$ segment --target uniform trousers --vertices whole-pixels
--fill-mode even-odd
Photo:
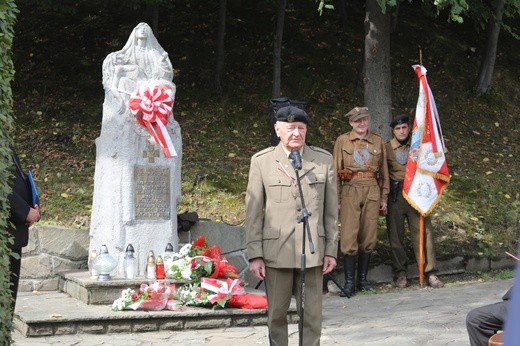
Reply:
[[[387,224],[387,231],[391,248],[392,265],[394,274],[398,275],[402,273],[406,274],[408,259],[406,252],[404,243],[405,231],[405,220],[407,221],[410,233],[412,244],[417,262],[419,262],[419,231],[420,215],[403,197],[400,190],[394,203],[389,198],[388,207],[388,213],[386,218]],[[433,231],[430,217],[424,217],[424,234],[425,250],[424,257],[425,261],[424,266],[424,272],[427,273],[434,271],[436,266],[436,261]]]
[[[268,304],[268,323],[270,346],[288,346],[288,329],[287,314],[293,293],[298,303],[301,295],[300,284],[301,272],[299,268],[278,268],[266,267],[266,272],[265,281]],[[322,266],[305,269],[305,278],[303,340],[303,344],[316,346],[320,344],[322,317],[322,301],[323,281]],[[299,310],[297,315],[301,316]]]
[[[502,330],[504,325],[504,321],[507,315],[507,309],[508,301],[502,301],[496,303],[487,305],[473,309],[468,314],[466,318],[466,325],[471,346],[488,346],[488,339],[499,330]]]
[[[361,180],[356,179],[341,187],[341,196],[340,221],[341,225],[340,246],[341,252],[346,255],[355,255],[359,252],[370,253],[375,250],[377,239],[377,231],[380,203],[380,189],[377,183],[376,179]]]

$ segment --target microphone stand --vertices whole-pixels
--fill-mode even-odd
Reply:
[[[311,254],[315,253],[313,240],[310,231],[310,227],[308,221],[309,216],[311,215],[306,208],[302,189],[300,180],[299,171],[302,167],[294,163],[298,160],[292,159],[291,162],[295,172],[297,184],[301,201],[301,215],[297,216],[298,223],[303,223],[301,262],[300,271],[300,298],[298,302],[299,320],[299,345],[304,346],[303,339],[304,313],[305,285],[306,254],[306,234],[309,239],[309,247]]]

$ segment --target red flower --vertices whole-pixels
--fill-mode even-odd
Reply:
[[[219,246],[220,245],[215,244],[210,247],[203,250],[201,254],[201,255],[209,257],[213,259],[220,260],[222,256],[221,255],[221,250]]]
[[[205,237],[204,235],[200,235],[200,236],[196,238],[196,239],[193,243],[193,247],[204,248],[206,248],[207,247]]]
[[[228,262],[225,258],[222,258],[222,260],[216,260],[214,261],[215,265],[215,269],[213,273],[211,274],[210,278],[229,278],[234,279],[238,278],[238,271],[236,267]]]
[[[132,294],[131,299],[132,301],[136,301],[137,297],[137,294]]]

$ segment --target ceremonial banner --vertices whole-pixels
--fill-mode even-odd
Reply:
[[[433,95],[427,82],[426,74],[427,70],[421,65],[414,65],[413,67],[419,80],[419,94],[413,128],[410,148],[403,187],[403,196],[421,215],[426,216],[431,212],[440,199],[443,189],[450,181],[447,163],[445,156],[445,147],[436,106]]]

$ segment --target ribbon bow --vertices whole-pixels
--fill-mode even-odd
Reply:
[[[233,279],[219,280],[211,278],[203,277],[201,280],[201,288],[202,288],[216,294],[209,295],[208,298],[209,302],[213,304],[222,299],[226,299],[234,295],[246,294],[244,288],[240,286],[241,280],[239,279]]]
[[[130,98],[129,105],[132,114],[136,116],[136,121],[140,124],[146,127],[156,143],[160,144],[166,157],[178,156],[165,126],[168,122],[167,118],[172,114],[172,109],[174,101],[175,84],[164,81],[147,81],[139,83],[137,89]]]

